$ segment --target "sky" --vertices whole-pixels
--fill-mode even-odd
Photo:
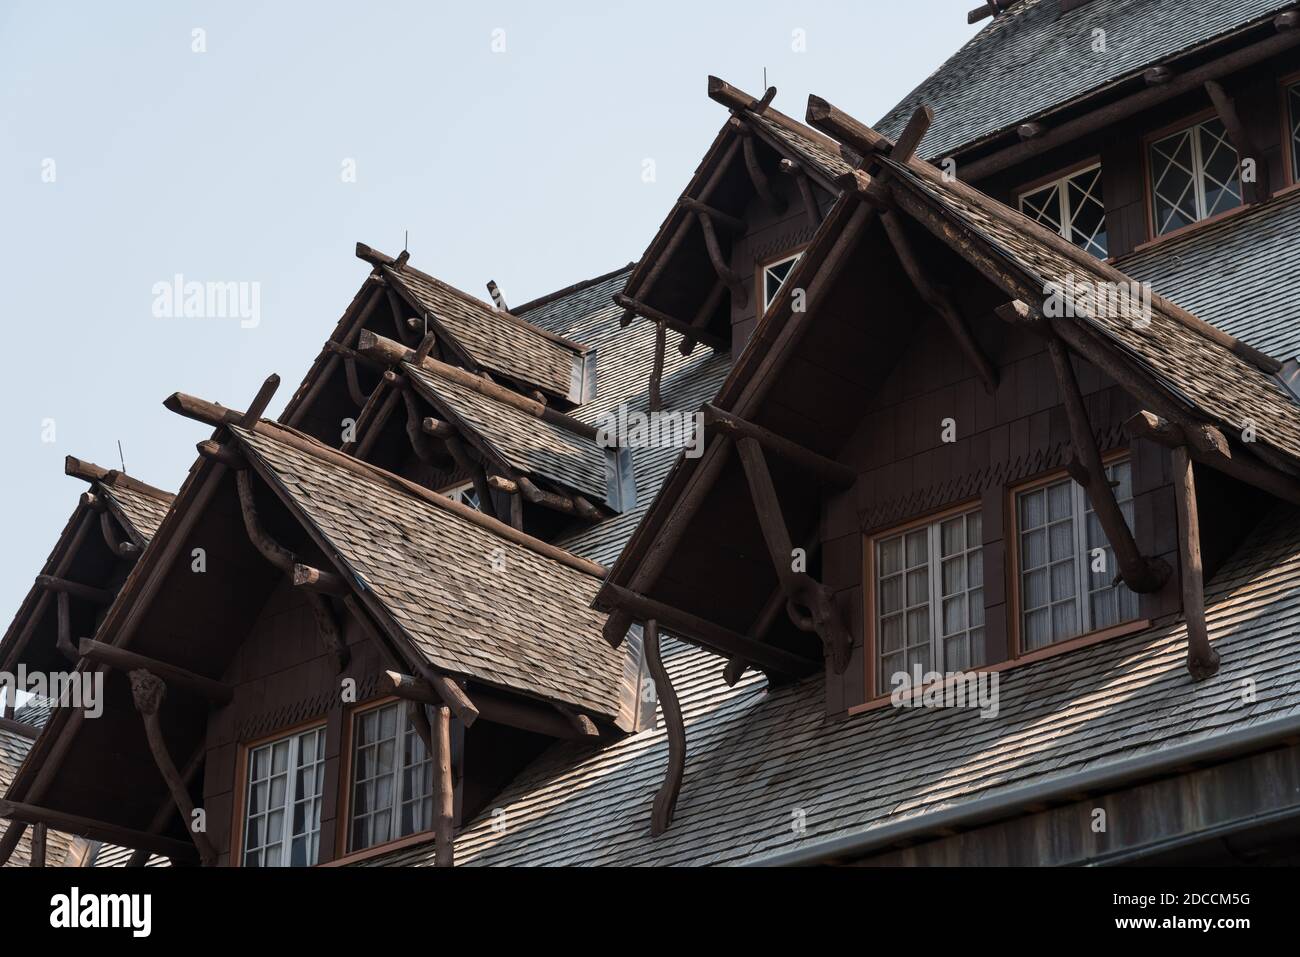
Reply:
[[[283,380],[270,412],[278,414],[370,269],[353,254],[358,241],[396,255],[408,234],[412,264],[478,296],[493,278],[513,305],[624,265],[641,255],[728,114],[705,96],[709,73],[759,96],[766,80],[778,89],[775,107],[800,119],[812,91],[868,122],[876,121],[978,30],[965,19],[978,0],[543,2],[101,2],[0,0],[0,315],[8,360],[0,374],[0,435],[5,531],[0,557],[0,617],[7,626],[86,486],[62,474],[65,454],[119,468],[151,484],[175,491],[211,429],[165,411],[161,400],[178,390],[242,409],[272,371]],[[180,276],[180,283],[233,284],[243,299],[203,316],[166,297]]]

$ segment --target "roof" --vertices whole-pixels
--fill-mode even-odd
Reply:
[[[1123,304],[1116,315],[1081,317],[1077,320],[1102,333],[1151,371],[1166,387],[1192,404],[1198,411],[1237,433],[1249,422],[1255,423],[1259,441],[1300,460],[1300,410],[1279,381],[1179,319],[1157,300],[1152,304],[1149,323]],[[1089,282],[1103,286],[1113,282],[1101,264],[1085,254],[1070,258],[1034,237],[1036,230],[1030,221],[972,188],[958,193],[891,161],[883,160],[899,179],[927,197],[950,215],[963,222],[1022,271],[1045,293],[1049,282],[1061,287]],[[1024,221],[1023,228],[1014,227],[1003,219],[1008,215]]]
[[[1135,278],[1146,281],[1198,317],[1282,360],[1300,356],[1300,247],[1300,189],[1176,238],[1162,241],[1116,262],[1120,269]]]
[[[477,365],[575,402],[581,401],[585,347],[573,342],[564,342],[529,323],[458,290],[406,264],[399,269],[383,267],[385,276],[405,289],[421,308],[428,311],[450,334]]]
[[[878,122],[877,131],[895,138],[918,106],[930,104],[936,117],[920,152],[931,158],[941,157],[1141,72],[1144,68],[1239,30],[1294,5],[1294,0],[1235,0],[1230,4],[1193,0],[1160,0],[1157,12],[1150,0],[1092,0],[1065,14],[1060,13],[1060,0],[1025,0],[993,20]],[[1106,29],[1106,55],[1089,55],[1094,27]]]
[[[589,343],[600,352],[595,399],[569,413],[575,418],[595,426],[612,411],[625,404],[629,410],[646,412],[649,404],[648,385],[653,363],[655,328],[652,323],[636,322],[624,329],[619,322],[622,310],[611,301],[612,294],[622,289],[631,270],[625,269],[526,313],[528,319],[551,330]],[[632,458],[637,494],[635,507],[557,542],[561,547],[607,565],[614,562],[654,498],[681,450],[670,447],[634,448]],[[715,395],[731,366],[730,355],[701,348],[684,357],[677,347],[681,337],[668,330],[661,393],[664,410],[695,410]]]
[[[718,658],[682,644],[667,643],[664,656],[686,716],[687,764],[673,826],[659,838],[650,837],[649,808],[666,770],[667,742],[662,726],[597,750],[570,741],[553,747],[517,778],[486,812],[456,835],[456,861],[472,865],[694,865],[743,863],[944,811],[966,809],[1027,784],[1064,779],[1073,772],[1116,765],[1135,756],[1155,758],[1183,744],[1220,737],[1274,719],[1300,715],[1292,687],[1300,650],[1300,513],[1286,507],[1271,516],[1207,588],[1207,617],[1211,638],[1223,655],[1223,669],[1213,678],[1194,684],[1185,670],[1186,629],[1180,620],[1001,673],[997,718],[982,718],[973,709],[876,709],[841,721],[826,718],[821,677],[769,692],[760,678],[750,676],[729,690],[722,683]],[[432,844],[392,852],[369,863],[389,865],[432,864]],[[1244,702],[1241,689],[1246,678],[1255,682],[1257,700]],[[792,825],[797,812],[807,828],[800,836]]]
[[[616,452],[599,447],[594,440],[548,420],[541,419],[507,403],[491,398],[433,370],[407,363],[403,367],[419,393],[439,407],[449,409],[455,422],[467,426],[484,438],[512,468],[525,473],[538,475],[560,483],[601,503],[619,500],[615,489],[611,491],[611,476],[616,474]]]
[[[32,746],[32,739],[0,728],[0,795],[7,793],[17,771]],[[59,831],[49,830],[46,837],[46,861],[50,866],[61,864],[65,859],[75,840],[72,836]],[[43,727],[50,714],[50,706],[41,699],[30,699],[16,712],[15,719],[36,727]],[[31,852],[31,828],[27,828],[6,865],[12,867],[29,865]],[[0,833],[5,832],[10,825],[8,821],[0,821]]]
[[[147,543],[154,535],[170,507],[170,500],[165,500],[126,486],[101,484],[100,488],[117,508],[118,514],[129,522],[128,532],[133,532],[141,538],[143,543]]]
[[[613,650],[600,637],[604,616],[589,608],[599,580],[503,537],[458,513],[449,502],[444,508],[253,431],[231,427],[269,472],[281,492],[332,547],[363,588],[373,593],[417,648],[440,670],[527,694],[558,701],[612,718],[618,716],[624,651]],[[527,618],[514,612],[523,607],[529,610]]]

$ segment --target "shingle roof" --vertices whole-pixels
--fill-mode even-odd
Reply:
[[[612,450],[603,449],[592,439],[475,391],[437,372],[407,363],[404,367],[418,391],[435,404],[449,408],[455,417],[483,437],[515,469],[559,482],[599,503],[610,500],[610,476],[614,467]]]
[[[392,488],[260,434],[231,427],[268,469],[286,495],[336,550],[358,581],[372,592],[433,665],[446,672],[560,702],[613,718],[619,714],[624,651],[613,650],[600,636],[605,616],[589,608],[599,580],[504,538],[451,510]]]
[[[565,344],[547,335],[526,321],[494,309],[487,304],[409,266],[397,270],[384,267],[385,276],[400,283],[423,308],[432,314],[479,365],[487,369],[535,386],[555,395],[579,401],[585,350],[576,343]]]
[[[1155,302],[1147,323],[1125,306],[1116,314],[1079,319],[1115,342],[1209,418],[1237,433],[1253,422],[1260,441],[1300,460],[1300,410],[1279,381],[1171,315]],[[1026,219],[1024,229],[1013,228],[989,210],[998,202],[972,190],[968,199],[888,160],[883,160],[900,180],[932,199],[1000,251],[1046,292],[1048,283],[1077,285],[1087,282],[1103,286],[1110,281],[1099,264],[1094,266],[1086,255],[1074,260],[1034,238],[1034,226]]]
[[[935,110],[935,119],[919,153],[927,157],[941,157],[1115,82],[1137,74],[1146,67],[1265,18],[1294,4],[1294,0],[1234,0],[1230,3],[1190,0],[1093,0],[1068,13],[1060,14],[1060,0],[1026,0],[992,21],[875,125],[879,132],[895,138],[916,108],[927,103]],[[1106,30],[1106,53],[1098,55],[1092,52],[1094,27]]]
[[[111,498],[145,543],[153,537],[170,507],[170,503],[131,488],[123,486],[101,484],[100,488]]]
[[[769,693],[759,677],[749,677],[730,690],[722,684],[718,658],[686,645],[670,644],[666,662],[686,714],[687,758],[684,782],[672,827],[660,838],[650,838],[649,808],[665,771],[667,745],[662,727],[623,740],[598,751],[571,742],[555,746],[518,777],[481,817],[468,824],[456,838],[456,862],[475,865],[731,864],[760,860],[772,854],[961,806],[1086,768],[1097,769],[1300,712],[1293,689],[1300,658],[1300,513],[1282,508],[1245,544],[1206,591],[1209,632],[1224,660],[1219,675],[1197,684],[1186,673],[1186,627],[1178,621],[1020,667],[1000,675],[998,717],[983,719],[972,709],[878,709],[839,721],[825,716],[823,681],[818,677]],[[420,845],[377,858],[373,864],[429,865],[433,849]],[[1247,677],[1256,684],[1256,700],[1245,701],[1240,689]],[[798,812],[807,828],[801,837],[792,825]]]
[[[16,773],[34,742],[21,735],[0,728],[0,795],[7,793]],[[46,864],[55,867],[63,862],[74,841],[72,836],[61,832],[49,830],[46,836]],[[32,698],[16,712],[16,719],[36,727],[43,727],[51,712],[48,703]],[[31,828],[27,828],[6,865],[10,867],[26,866],[30,863],[31,847]],[[4,833],[11,824],[6,820],[0,820],[0,834]]]
[[[1116,264],[1132,277],[1149,282],[1165,296],[1219,328],[1282,360],[1300,356],[1300,191],[1294,191],[1241,214],[1190,232],[1182,238],[1169,239],[1121,260]]]

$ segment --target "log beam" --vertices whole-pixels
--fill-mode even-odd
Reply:
[[[101,533],[109,550],[118,556],[132,562],[138,559],[142,551],[140,547],[127,539],[124,535],[119,535],[115,526],[116,521],[106,508],[99,513]]]
[[[191,787],[199,769],[203,766],[206,756],[206,741],[201,741],[192,754],[182,774],[182,779],[187,789]],[[150,824],[149,833],[160,834],[176,812],[174,803],[169,796],[161,803]],[[141,867],[146,865],[151,855],[148,850],[136,849],[128,860],[126,867]]]
[[[192,844],[83,817],[33,805],[0,798],[0,817],[26,825],[44,824],[48,827],[64,833],[128,847],[138,847],[179,862],[191,862],[197,859],[196,849]],[[11,824],[11,830],[21,833]]]
[[[691,210],[702,216],[706,216],[717,225],[733,233],[743,233],[748,229],[744,220],[693,198],[683,195],[678,201],[679,206]]]
[[[795,626],[818,635],[835,674],[842,674],[847,668],[851,651],[851,637],[841,618],[830,590],[807,573],[793,571],[793,547],[761,446],[755,438],[743,436],[735,441],[743,465],[761,530],[787,601],[787,610]]]
[[[653,363],[648,386],[648,408],[651,413],[659,412],[662,407],[661,385],[664,369],[666,345],[666,326],[664,322],[660,321],[654,324],[656,329],[655,335]]]
[[[140,669],[129,672],[134,705],[141,715],[145,726],[147,742],[158,769],[167,786],[199,853],[203,866],[215,866],[219,855],[204,831],[196,828],[195,808],[186,785],[169,754],[162,729],[159,711],[167,687],[162,679],[146,670]]]
[[[99,605],[107,605],[112,603],[114,596],[113,592],[101,588],[90,586],[59,577],[41,574],[36,577],[35,584],[45,590],[78,598]]]
[[[933,122],[934,112],[930,106],[923,104],[915,110],[889,153],[890,158],[896,162],[906,164],[912,159]]]
[[[749,638],[720,625],[612,583],[607,583],[603,590],[614,607],[623,612],[629,624],[637,618],[644,620],[653,618],[676,635],[699,644],[726,657],[743,657],[755,667],[793,677],[802,677],[818,669],[820,662]]]
[[[77,647],[72,638],[70,603],[70,596],[65,592],[58,592],[56,598],[56,648],[74,665],[80,657]]]
[[[978,373],[989,395],[996,393],[999,377],[997,369],[984,353],[947,291],[939,284],[931,281],[918,258],[902,224],[893,212],[885,211],[880,214],[881,222],[897,257],[913,286],[926,304],[941,317],[961,349]]]
[[[644,627],[644,641],[647,665],[653,679],[659,703],[665,719],[668,759],[665,778],[654,799],[652,811],[651,835],[656,837],[664,833],[671,824],[684,775],[686,748],[686,738],[682,710],[670,677],[662,661],[658,623],[654,618],[646,620]]]
[[[1234,100],[1217,80],[1207,80],[1204,86],[1218,116],[1225,128],[1229,139],[1238,156],[1238,170],[1244,198],[1247,203],[1256,204],[1268,198],[1269,173],[1264,153],[1259,149],[1239,116]],[[1240,163],[1248,158],[1255,162],[1254,179],[1247,183],[1241,174]]]
[[[691,323],[687,323],[656,308],[620,293],[613,296],[613,300],[627,311],[651,321],[664,323],[668,327],[684,336],[688,336],[716,351],[728,351],[730,347],[728,343],[696,327]],[[719,280],[725,284],[725,280]]]
[[[1172,569],[1163,560],[1142,555],[1109,483],[1068,352],[1060,339],[1050,338],[1048,348],[1066,413],[1075,453],[1086,470],[1088,479],[1086,490],[1095,513],[1113,549],[1121,577],[1131,590],[1138,593],[1157,592],[1169,578]]]
[[[266,378],[251,403],[247,408],[240,424],[245,428],[251,428],[262,418],[280,383],[279,375],[273,374]]]
[[[1186,447],[1181,445],[1172,451],[1172,460],[1181,568],[1181,594],[1188,644],[1187,668],[1194,681],[1201,681],[1214,675],[1219,670],[1220,656],[1210,645],[1206,623],[1202,560],[1199,533],[1199,520],[1192,460]]]
[[[710,403],[706,403],[701,410],[705,427],[710,433],[722,433],[734,438],[747,437],[755,440],[766,450],[816,477],[825,483],[840,490],[852,487],[857,477],[853,469],[756,424],[741,418]]]
[[[30,740],[34,740],[41,734],[41,729],[9,717],[0,717],[0,731],[24,737]]]
[[[436,708],[432,734],[434,741],[433,759],[436,785],[435,814],[435,866],[440,867],[454,867],[454,785],[452,771],[450,725],[451,717],[450,709],[444,705]]]
[[[477,717],[487,721],[562,739],[588,737],[598,732],[588,718],[586,723],[575,721],[555,708],[532,703],[503,694],[480,688],[475,690],[474,699]],[[440,693],[424,678],[402,674],[391,670],[385,672],[387,689],[397,697],[417,703],[439,706],[445,703]]]
[[[79,643],[78,650],[81,658],[125,672],[144,670],[152,673],[175,688],[194,694],[218,706],[229,703],[233,699],[234,690],[231,685],[200,675],[178,666],[143,655],[125,648],[101,642],[84,637]]]

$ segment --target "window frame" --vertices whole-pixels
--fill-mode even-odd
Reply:
[[[1220,120],[1214,108],[1210,107],[1190,115],[1146,135],[1141,139],[1142,151],[1143,187],[1148,239],[1146,243],[1139,244],[1134,251],[1140,251],[1153,243],[1162,241],[1251,208],[1245,201],[1243,185],[1240,180],[1240,154],[1237,163],[1238,186],[1243,190],[1242,201],[1234,206],[1163,233],[1157,231],[1154,182],[1154,170],[1152,166],[1152,148],[1154,144],[1191,128],[1200,126],[1208,120]]]
[[[364,848],[354,849],[350,846],[351,841],[354,786],[355,723],[357,718],[365,713],[395,704],[399,706],[402,717],[404,734],[407,720],[404,706],[408,703],[405,699],[390,695],[354,704],[345,709],[340,757],[340,773],[338,783],[338,811],[333,863],[348,863],[383,853],[411,843],[417,843],[433,834],[436,826],[436,806],[430,819],[428,828],[403,835]],[[436,765],[432,796],[436,801]],[[400,799],[396,807],[400,813]],[[433,762],[433,754],[428,759]]]
[[[1279,77],[1279,84],[1282,130],[1282,140],[1286,162],[1284,180],[1288,188],[1300,185],[1300,135],[1296,132],[1300,127],[1300,71]],[[1295,90],[1295,110],[1292,109],[1293,97],[1292,90]]]
[[[1042,190],[1050,186],[1057,186],[1059,195],[1063,193],[1060,189],[1061,184],[1066,183],[1071,179],[1094,168],[1100,171],[1099,181],[1102,187],[1104,197],[1105,179],[1104,165],[1100,155],[1095,155],[1049,175],[1030,182],[1016,189],[1014,194],[1017,211],[1034,221],[1039,221],[1024,211],[1023,199],[1028,195]],[[1104,262],[1111,258],[1109,210],[1103,198],[1102,203],[1104,229],[1107,234],[1107,249],[1105,257],[1097,257],[1099,262]],[[1053,230],[1078,248],[1095,256],[1087,247],[1079,246],[1058,230]],[[1050,224],[1040,223],[1044,228],[1051,229]]]
[[[475,504],[465,500],[466,493],[478,497],[472,479],[446,487],[437,493],[467,507],[473,508],[477,511],[482,511],[481,503]]]
[[[757,296],[756,301],[759,305],[757,312],[758,317],[762,318],[776,300],[776,296],[770,303],[766,298],[766,273],[768,269],[788,261],[793,261],[791,270],[778,288],[778,297],[780,291],[807,250],[807,244],[802,244],[765,260],[759,262],[756,273]]]
[[[321,795],[322,818],[317,841],[317,861],[310,866],[320,866],[331,846],[325,839],[326,833],[324,811],[331,784],[328,774],[329,720],[324,715],[314,718],[254,739],[238,743],[231,837],[228,857],[230,867],[244,867],[245,850],[244,845],[248,818],[247,811],[248,792],[250,781],[250,760],[254,751],[285,739],[296,739],[310,731],[323,731],[322,756],[319,762],[322,776]]]
[[[865,702],[889,701],[892,690],[879,690],[879,663],[881,644],[876,608],[877,602],[876,557],[877,543],[924,527],[937,526],[953,518],[976,512],[981,513],[981,530],[984,522],[982,497],[974,497],[933,512],[865,534],[863,538],[863,562],[864,622],[865,626],[864,655],[866,669]],[[969,671],[987,670],[985,665],[972,665],[962,670]],[[981,586],[987,596],[988,583],[986,576]],[[936,617],[932,610],[932,644],[934,640],[933,628]],[[932,575],[931,586],[931,599],[935,595]],[[986,615],[984,627],[987,636],[988,623]],[[966,629],[969,633],[969,610]],[[984,542],[980,541],[981,553]]]
[[[1151,622],[1141,616],[1141,595],[1138,596],[1139,610],[1136,618],[1098,629],[1086,630],[1069,638],[1047,644],[1040,648],[1028,649],[1024,647],[1023,624],[1022,572],[1018,497],[1022,493],[1051,485],[1070,477],[1067,469],[1061,468],[1007,487],[1004,508],[1006,517],[1006,564],[1008,580],[1008,663],[1026,663],[1110,638],[1148,628]],[[1131,470],[1136,468],[1136,458],[1126,446],[1103,453],[1103,465],[1108,467],[1122,461],[1129,461]],[[1131,472],[1130,482],[1136,478]],[[1135,504],[1135,524],[1137,511]]]

